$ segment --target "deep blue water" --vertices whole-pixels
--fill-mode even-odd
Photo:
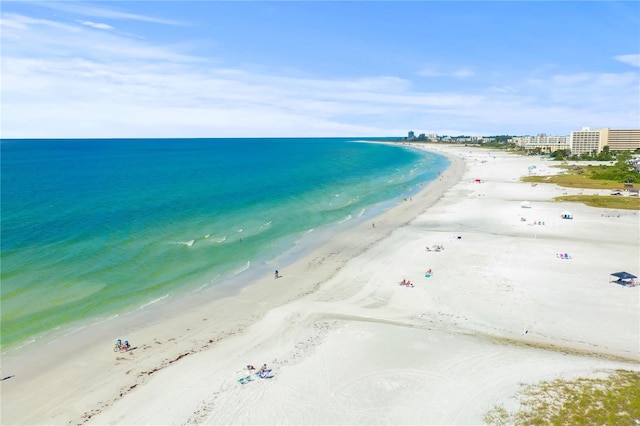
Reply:
[[[161,298],[189,293],[204,286],[212,286],[243,270],[254,268],[281,254],[310,231],[345,222],[361,220],[381,204],[417,192],[421,182],[432,180],[449,164],[443,157],[394,146],[356,142],[352,139],[335,138],[327,139],[221,139],[1,140],[1,244],[2,348],[6,348],[38,338],[51,330],[136,309]]]

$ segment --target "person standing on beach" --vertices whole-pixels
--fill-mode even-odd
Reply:
[[[275,270],[275,273],[274,278],[277,279],[279,278],[279,274],[278,270]]]

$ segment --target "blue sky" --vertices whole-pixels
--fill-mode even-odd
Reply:
[[[640,2],[543,2],[332,1],[328,2],[296,1],[125,1],[1,1],[2,138],[113,137],[249,137],[404,136],[409,131],[454,135],[538,134],[566,135],[583,127],[640,128]]]

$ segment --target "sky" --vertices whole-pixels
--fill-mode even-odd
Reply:
[[[640,128],[640,1],[445,1],[50,1],[3,1],[0,13],[1,105],[1,138],[270,137],[383,137],[406,136],[408,132],[444,135],[567,135],[581,127],[623,129]]]

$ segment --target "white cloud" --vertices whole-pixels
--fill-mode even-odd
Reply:
[[[99,29],[110,30],[115,28],[107,24],[101,23],[97,23],[90,21],[82,21],[78,20],[75,22],[79,22],[83,25]]]
[[[593,79],[593,76],[587,73],[578,73],[580,74],[566,75],[556,75],[552,76],[552,81],[556,84],[562,86],[571,85],[575,85],[577,84],[582,85],[589,81]]]
[[[628,55],[622,55],[616,56],[613,58],[623,63],[636,67],[640,67],[640,54],[626,54]]]
[[[385,76],[343,80],[303,79],[212,69],[204,70],[186,63],[142,63],[132,68],[128,61],[102,63],[86,59],[65,60],[5,58],[4,76],[12,83],[4,88],[3,102],[8,105],[2,118],[5,137],[48,137],[207,136],[264,136],[305,135],[309,136],[388,135],[388,129],[397,126],[390,117],[397,117],[398,110],[413,114],[421,108],[455,108],[482,102],[479,98],[443,93],[413,93],[407,80]],[[27,124],[38,121],[38,127]]]
[[[467,68],[463,68],[451,71],[439,71],[433,68],[426,67],[428,68],[424,68],[418,72],[418,75],[424,77],[445,77],[466,78],[474,76],[475,72],[471,69]]]
[[[512,87],[510,86],[493,86],[488,88],[491,91],[502,93],[513,93],[517,91]]]
[[[15,14],[5,14],[3,17],[2,38],[20,39],[20,43],[3,43],[3,57],[8,58],[14,56],[20,58],[24,56],[41,57],[67,57],[71,58],[90,57],[103,62],[135,60],[141,61],[145,60],[154,61],[159,60],[179,63],[203,60],[196,57],[181,53],[170,45],[157,46],[143,40],[109,32],[98,32],[89,30],[86,25],[76,25],[62,24],[51,20],[37,19]]]
[[[389,76],[342,80],[293,78],[254,73],[226,68],[200,67],[197,61],[141,61],[134,67],[129,59],[102,62],[86,59],[62,60],[38,59],[4,58],[3,81],[3,137],[191,137],[274,136],[324,136],[401,135],[396,129],[427,127],[440,134],[439,129],[461,129],[461,133],[510,133],[519,128],[533,128],[552,133],[550,129],[565,128],[559,134],[568,134],[570,130],[597,123],[613,127],[627,127],[633,113],[638,111],[638,102],[631,89],[639,84],[632,74],[587,74],[550,76],[515,87],[492,87],[472,93],[430,92],[413,90],[409,81]],[[629,113],[623,114],[609,106],[612,99]]]
[[[4,19],[0,19],[0,27],[4,28],[5,30],[10,29],[25,30],[29,28],[26,24],[15,19],[10,19],[2,18]]]
[[[475,75],[475,73],[473,70],[467,69],[459,69],[461,70],[456,70],[452,75],[456,77],[462,78],[466,78],[471,77]]]
[[[36,26],[42,26],[65,31],[76,32],[80,31],[78,28],[72,25],[63,24],[58,22],[46,19],[38,19],[16,14],[3,14],[2,24],[3,28],[6,28],[25,31],[25,30],[29,30]]]
[[[449,129],[459,129],[459,134],[534,133],[566,134],[585,125],[625,128],[637,123],[640,107],[638,98],[640,79],[637,73],[605,73],[547,74],[536,70],[534,80],[524,74],[494,78],[483,87],[462,91],[459,84],[447,90],[427,79],[411,80],[391,75],[368,75],[341,79],[288,76],[263,70],[259,73],[213,59],[190,54],[187,45],[157,45],[110,31],[93,31],[97,24],[88,20],[79,21],[82,25],[61,24],[54,21],[4,14],[2,22],[2,39],[11,38],[12,42],[3,44],[2,101],[2,136],[6,138],[39,137],[154,137],[315,136],[383,136],[404,135],[408,129],[424,129],[428,132],[454,134]],[[447,72],[423,69],[422,76],[463,78],[475,75],[469,67]]]
[[[184,23],[179,21],[151,16],[135,14],[107,8],[69,2],[46,2],[37,3],[41,6],[85,16],[123,20],[130,20],[146,22],[169,25],[184,25]]]

